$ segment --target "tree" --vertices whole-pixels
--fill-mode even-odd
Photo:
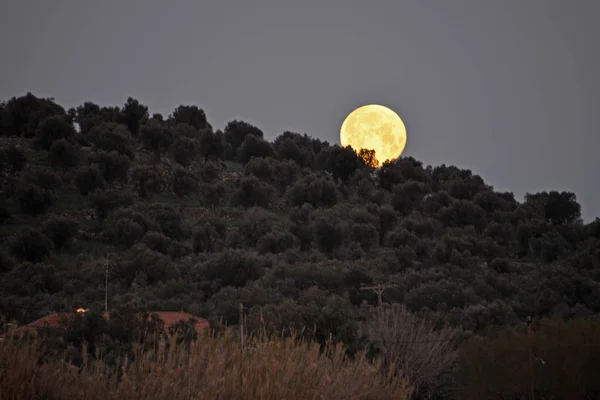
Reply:
[[[148,117],[148,107],[138,102],[139,101],[129,97],[121,110],[123,121],[132,135],[137,136],[139,131],[140,123],[143,119]]]
[[[210,157],[216,159],[222,157],[225,150],[223,133],[219,132],[214,133],[210,131],[205,131],[201,134],[199,143],[200,147],[200,151],[201,155],[205,158],[206,163]]]
[[[28,160],[24,152],[19,148],[12,146],[10,147],[0,148],[0,168],[4,173],[4,171],[13,176],[17,175],[26,165]]]
[[[146,149],[154,153],[154,158],[155,162],[159,162],[161,157],[161,153],[166,151],[173,142],[173,138],[171,133],[165,125],[155,120],[149,120],[149,121],[140,126],[140,136],[143,144]]]
[[[56,116],[51,116],[43,120],[39,125],[36,131],[36,137],[35,144],[40,148],[45,149],[49,149],[54,141],[62,139],[69,139],[75,136],[76,132],[73,126],[65,120],[64,116],[54,115]]]
[[[210,130],[212,129],[211,125],[207,122],[206,114],[203,110],[194,105],[192,106],[181,105],[177,107],[169,118],[172,122],[187,124],[199,130],[203,130],[206,129]]]
[[[96,165],[107,183],[111,183],[116,181],[127,182],[129,169],[131,164],[130,159],[122,155],[115,151],[105,152],[107,151],[98,151],[89,158],[92,165]]]
[[[142,199],[148,199],[154,194],[160,193],[162,189],[162,185],[161,178],[155,170],[146,166],[139,166],[132,169],[131,178],[133,183],[138,192],[139,197]]]
[[[84,166],[79,168],[76,174],[75,179],[75,184],[77,188],[81,195],[86,196],[92,192],[98,189],[102,189],[105,185],[105,181],[102,174],[97,166]]]
[[[275,194],[275,189],[270,185],[268,183],[259,181],[255,176],[241,178],[240,181],[239,188],[234,193],[231,200],[232,206],[241,206],[247,208],[256,206],[266,208],[270,206]]]
[[[333,221],[324,217],[320,217],[315,220],[314,227],[315,242],[323,252],[330,254],[341,245],[343,234],[341,227]]]
[[[52,197],[48,191],[34,184],[24,182],[20,182],[17,186],[16,193],[16,197],[19,202],[21,212],[32,216],[36,216],[42,214],[52,206],[53,201]]]
[[[358,155],[362,160],[367,167],[373,168],[377,168],[379,165],[379,163],[376,157],[376,153],[375,150],[371,150],[362,148],[358,151]]]
[[[109,122],[104,122],[94,126],[90,129],[88,134],[94,143],[97,149],[108,151],[115,151],[133,160],[134,158],[133,146],[126,125]]]
[[[274,154],[271,144],[259,137],[252,135],[248,135],[244,140],[238,150],[237,155],[238,160],[243,164],[247,164],[250,159],[254,157],[263,158],[268,157],[272,157]]]
[[[184,167],[189,166],[198,152],[198,141],[188,138],[184,137],[180,137],[174,141],[170,148],[171,158],[176,162]]]
[[[55,250],[61,250],[65,248],[76,234],[77,232],[77,222],[68,218],[53,216],[46,221],[43,226],[43,232],[53,243]]]
[[[78,166],[80,162],[80,155],[78,149],[68,141],[64,139],[59,140],[54,142],[50,148],[49,157],[50,165],[61,168],[68,169],[74,168]]]
[[[263,132],[258,128],[250,124],[243,121],[234,120],[229,122],[226,126],[224,130],[224,137],[225,141],[231,145],[232,150],[235,154],[246,138],[247,136],[252,135],[258,138],[263,138]]]
[[[25,95],[20,97],[13,97],[5,103],[2,112],[2,134],[20,136],[29,138],[34,137],[41,121],[51,116],[57,116],[68,117],[64,109],[54,102],[53,98],[38,98],[29,92]]]
[[[53,249],[53,245],[51,240],[38,230],[28,228],[21,231],[10,243],[10,248],[13,255],[22,259],[32,262],[41,262],[50,254]]]
[[[339,179],[343,182],[347,182],[349,178],[350,178],[363,162],[350,146],[343,147],[337,145],[323,149],[317,157],[318,163],[321,167],[332,174],[335,179]]]
[[[171,187],[173,192],[181,199],[186,196],[190,194],[195,193],[198,189],[198,178],[192,173],[181,168],[177,168],[172,172]]]
[[[543,192],[535,194],[526,194],[525,199],[525,203],[531,203],[538,202],[543,208],[546,219],[552,224],[561,225],[574,222],[581,217],[581,205],[577,202],[575,193],[563,191],[561,192],[555,191],[548,192]]]

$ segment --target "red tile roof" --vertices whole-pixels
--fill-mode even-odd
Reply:
[[[30,323],[17,329],[16,332],[21,332],[31,328],[39,329],[40,328],[68,328],[73,318],[78,313],[53,313]],[[179,312],[148,312],[148,319],[150,319],[150,314],[156,314],[164,323],[164,328],[166,332],[168,332],[168,328],[181,321],[186,321],[191,319],[195,320],[195,328],[198,332],[210,326],[208,320],[194,316],[190,314],[181,311]],[[104,312],[103,317],[109,320],[110,313]],[[143,314],[139,312],[138,316],[142,316]]]

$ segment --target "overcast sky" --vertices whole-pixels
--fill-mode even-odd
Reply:
[[[222,129],[229,120],[242,119],[261,127],[270,140],[287,129],[339,143],[339,129],[346,115],[361,104],[380,103],[393,109],[404,119],[409,136],[405,153],[429,165],[452,164],[473,170],[498,190],[514,192],[520,202],[526,192],[555,189],[575,191],[587,221],[600,214],[600,186],[596,173],[600,172],[600,57],[598,53],[600,34],[600,0],[409,0],[369,1],[339,0],[169,1],[147,0],[47,1],[14,0],[3,2],[0,18],[0,99],[5,99],[31,91],[37,95],[53,97],[66,108],[89,100],[105,105],[122,105],[129,95],[166,116],[179,104],[195,104],[203,108],[214,127]]]

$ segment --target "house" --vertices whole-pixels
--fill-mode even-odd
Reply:
[[[23,333],[26,331],[42,329],[65,329],[69,327],[76,314],[85,314],[88,310],[80,308],[75,312],[53,313],[20,327],[16,328],[13,333],[18,334]],[[165,333],[169,334],[169,328],[182,321],[195,320],[194,327],[198,333],[205,329],[210,327],[209,321],[181,311],[177,312],[163,311],[149,311],[151,312],[137,314],[140,319],[145,314],[149,320],[152,314],[157,315],[164,323],[164,329]],[[106,320],[110,319],[110,312],[105,312],[101,314]]]

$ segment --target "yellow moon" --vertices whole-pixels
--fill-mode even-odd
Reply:
[[[399,116],[394,111],[384,106],[371,104],[362,106],[356,109],[348,115],[341,126],[340,137],[341,145],[345,147],[349,145],[357,152],[361,149],[375,150],[375,155],[377,160],[380,164],[387,160],[393,160],[399,157],[404,150],[407,138],[405,125]]]

